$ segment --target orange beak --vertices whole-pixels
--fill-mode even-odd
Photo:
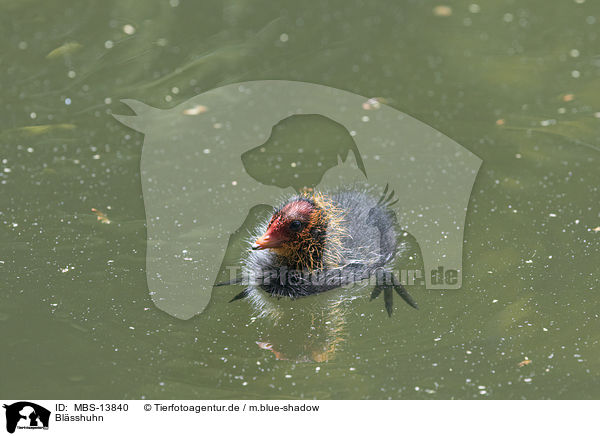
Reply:
[[[271,230],[267,230],[267,232],[259,238],[256,241],[252,246],[252,250],[260,250],[270,248],[277,248],[281,247],[283,243],[282,239],[278,238],[272,234]]]

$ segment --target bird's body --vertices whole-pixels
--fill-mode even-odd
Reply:
[[[319,293],[375,277],[375,288],[372,294],[373,299],[383,291],[387,310],[391,315],[393,289],[414,308],[416,304],[393,275],[389,268],[396,255],[397,250],[396,217],[390,207],[393,193],[387,196],[387,187],[379,200],[366,191],[353,189],[344,189],[329,193],[311,192],[292,197],[274,211],[272,217],[257,228],[257,239],[243,261],[244,278],[248,287],[233,299],[242,298],[257,292],[265,292],[271,296],[295,298]]]

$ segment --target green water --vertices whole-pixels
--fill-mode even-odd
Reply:
[[[445,11],[435,2],[319,2],[309,6],[288,2],[179,1],[53,2],[2,0],[0,4],[1,39],[0,66],[0,238],[0,331],[0,398],[166,398],[471,399],[600,398],[600,323],[598,311],[600,228],[600,4],[591,0],[554,2],[541,1],[452,2]],[[368,289],[343,299],[343,290],[281,304],[289,316],[281,322],[256,318],[247,302],[226,303],[239,289],[217,287],[205,312],[184,322],[154,307],[145,281],[146,223],[139,168],[143,135],[118,123],[110,114],[129,112],[118,100],[131,97],[166,110],[202,92],[230,83],[266,79],[301,80],[384,99],[389,105],[420,120],[458,142],[483,160],[466,216],[462,290],[442,291],[408,287],[421,306],[418,312],[396,301],[394,316],[389,320],[380,301],[369,302]],[[291,125],[285,134],[290,144],[303,143],[307,129],[337,150],[348,139],[326,121],[315,119]],[[247,158],[252,173],[278,174],[272,163],[291,161],[285,150],[266,150],[264,159]],[[408,234],[403,268],[423,268],[418,249]],[[236,235],[226,255],[234,263],[244,248]],[[234,207],[232,215],[215,217],[215,222],[241,222]],[[251,228],[261,210],[254,210],[245,223]],[[111,223],[101,222],[91,208],[104,212]],[[282,184],[295,186],[292,178]]]

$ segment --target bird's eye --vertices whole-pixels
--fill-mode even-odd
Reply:
[[[302,227],[302,222],[298,221],[299,220],[295,220],[291,222],[289,226],[289,229],[293,231],[299,231]]]

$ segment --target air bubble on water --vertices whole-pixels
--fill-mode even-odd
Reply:
[[[110,49],[113,48],[114,44],[113,41],[109,40],[108,40],[106,41],[105,41],[104,45],[106,49]]]

